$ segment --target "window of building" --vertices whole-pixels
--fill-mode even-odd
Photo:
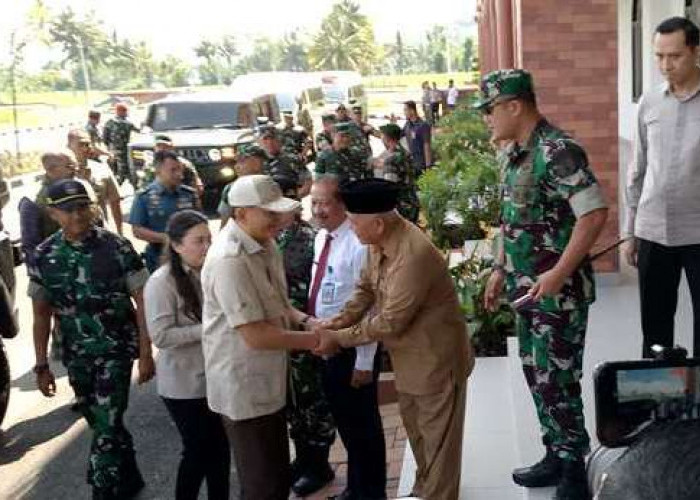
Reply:
[[[633,0],[632,15],[632,97],[634,102],[638,102],[643,92],[643,38],[642,15],[642,8],[643,0]]]

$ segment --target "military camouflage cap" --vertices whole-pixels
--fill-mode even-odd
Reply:
[[[388,137],[395,140],[400,140],[402,132],[401,128],[397,124],[393,123],[388,123],[380,127],[380,131]]]
[[[237,156],[237,160],[241,160],[247,158],[254,157],[258,157],[266,161],[269,157],[266,151],[255,143],[252,142],[250,143],[243,144],[238,147]]]
[[[482,109],[491,104],[502,97],[517,97],[534,94],[534,88],[531,74],[525,70],[519,69],[508,69],[504,70],[498,70],[488,73],[482,78],[480,86],[481,94],[480,98],[474,106],[477,109]]]
[[[349,134],[351,134],[351,127],[352,127],[351,123],[347,122],[340,122],[335,124],[334,128],[336,133]]]
[[[327,122],[335,122],[336,120],[336,116],[334,112],[327,112],[322,115],[322,121]]]

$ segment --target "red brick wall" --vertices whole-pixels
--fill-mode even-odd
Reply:
[[[597,177],[603,188],[610,208],[606,228],[596,247],[602,247],[615,241],[618,236],[618,150],[619,138],[618,125],[617,48],[617,0],[513,0],[519,4],[514,22],[519,23],[522,36],[519,49],[523,67],[533,73],[539,103],[542,112],[554,123],[571,133],[585,148]],[[616,252],[612,252],[595,266],[600,271],[616,271],[618,267]]]

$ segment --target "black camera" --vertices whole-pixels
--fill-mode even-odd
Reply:
[[[672,441],[682,436],[680,443],[700,442],[700,358],[686,358],[687,351],[681,348],[665,349],[655,346],[656,359],[602,363],[596,369],[594,375],[597,435],[601,445],[588,459],[588,476],[592,492],[604,492],[599,498],[614,498],[605,495],[607,476],[618,475],[617,483],[629,482],[634,475],[626,472],[635,469],[638,475],[641,467],[649,467],[650,472],[642,477],[649,477],[667,467],[677,471],[685,465],[685,460],[694,460],[689,454],[680,455],[679,444]],[[700,485],[695,473],[679,476],[687,483],[685,491],[692,496],[680,496],[667,492],[678,486],[670,484],[661,497],[667,500],[678,498],[700,498],[690,491]],[[627,485],[628,498],[636,498]],[[666,448],[675,452],[660,452]],[[632,483],[639,483],[639,476]]]

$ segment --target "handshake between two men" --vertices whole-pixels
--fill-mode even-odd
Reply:
[[[304,322],[304,326],[310,334],[316,336],[316,347],[310,351],[315,355],[326,357],[335,355],[342,349],[334,331],[342,327],[337,320],[331,319],[322,320],[316,317],[308,316]],[[372,370],[361,370],[355,369],[352,374],[350,384],[352,387],[357,388],[371,384],[374,376]]]

